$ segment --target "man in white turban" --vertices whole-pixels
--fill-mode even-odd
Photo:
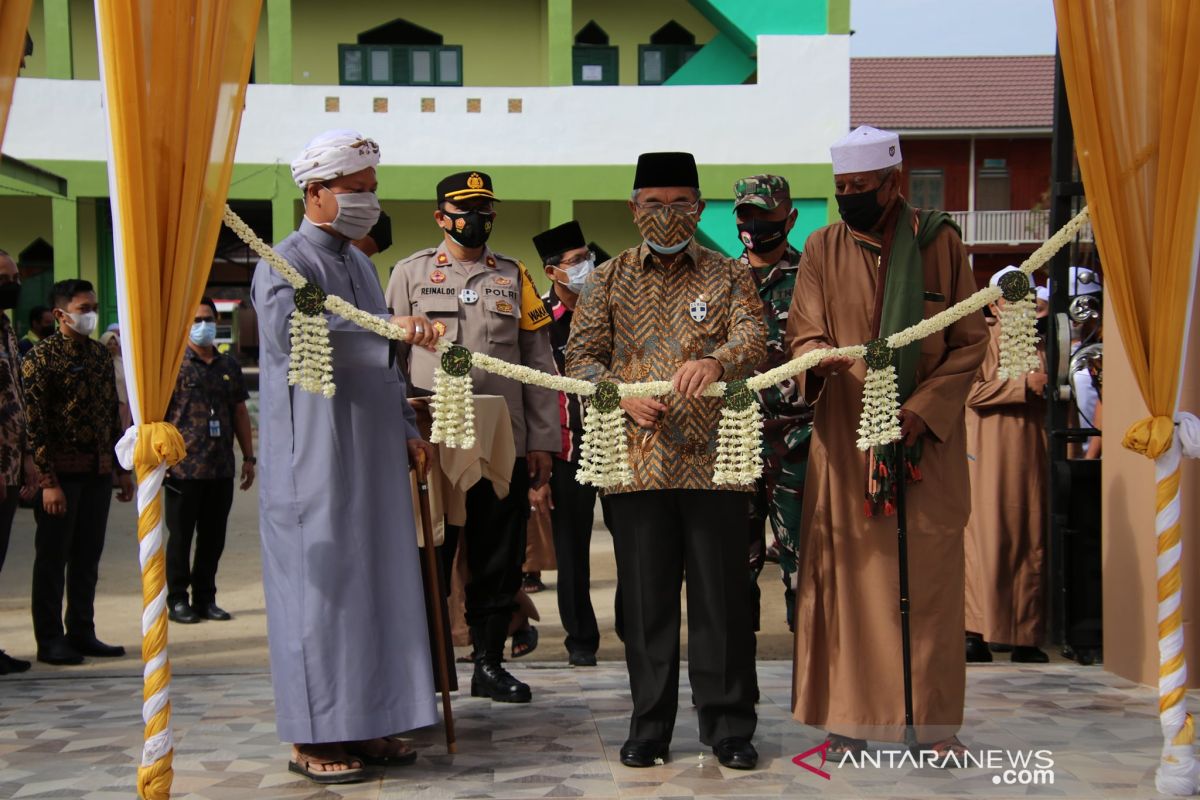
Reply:
[[[330,399],[288,386],[289,321],[296,308],[293,288],[261,260],[253,278],[253,302],[257,311],[260,338],[261,440],[260,525],[271,666],[279,737],[294,744],[288,768],[318,783],[349,783],[369,778],[365,765],[411,764],[417,754],[392,734],[437,722],[426,622],[407,473],[410,462],[430,446],[420,438],[389,340],[328,314],[336,394]],[[305,215],[299,229],[274,247],[306,280],[370,313],[404,326],[413,345],[431,347],[438,337],[432,323],[421,317],[390,317],[372,262],[351,244],[368,232],[379,216],[375,170],[380,158],[377,144],[353,131],[332,131],[315,138],[291,167],[304,196]]]

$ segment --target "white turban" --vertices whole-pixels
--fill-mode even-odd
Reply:
[[[994,287],[998,286],[1004,275],[1014,272],[1020,272],[1019,268],[1013,265],[1009,265],[992,275],[988,285]],[[1032,276],[1027,276],[1030,282],[1031,291],[1034,289],[1034,284]]]
[[[380,153],[378,143],[353,130],[331,130],[317,136],[307,144],[304,150],[291,164],[292,177],[303,191],[309,182],[330,180],[380,164]]]

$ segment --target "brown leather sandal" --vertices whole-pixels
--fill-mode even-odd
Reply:
[[[315,784],[322,785],[345,784],[363,782],[372,776],[365,770],[362,759],[344,753],[340,747],[326,746],[323,750],[329,755],[319,755],[315,753],[300,751],[288,764],[289,772],[299,774]],[[312,769],[313,765],[321,766],[342,765],[347,769],[336,770]]]
[[[394,736],[388,736],[374,739],[347,743],[344,746],[347,754],[371,766],[393,767],[412,765],[417,760],[417,751],[410,746],[407,740]]]
[[[857,756],[864,752],[867,748],[867,741],[831,733],[827,735],[826,742],[828,746],[826,750],[826,758],[830,760],[841,759],[848,753]]]

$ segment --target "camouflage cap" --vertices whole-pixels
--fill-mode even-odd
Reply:
[[[751,204],[769,211],[775,209],[782,202],[790,198],[790,188],[785,178],[777,175],[761,174],[740,179],[734,183],[735,198],[734,203],[735,208],[742,205]]]

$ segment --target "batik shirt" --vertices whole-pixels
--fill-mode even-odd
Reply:
[[[7,315],[0,312],[0,347],[4,348],[0,356],[0,478],[7,487],[21,484],[23,456],[26,444],[27,428],[26,413],[21,382],[21,359],[18,343]]]
[[[598,268],[586,285],[576,308],[566,355],[568,376],[591,381],[631,382],[669,381],[684,362],[711,356],[724,367],[723,380],[747,379],[766,354],[763,312],[751,277],[740,262],[693,243],[667,268],[645,244],[627,250]],[[669,408],[654,431],[639,428],[626,416],[626,429],[633,482],[609,491],[622,492],[664,489],[746,489],[751,487],[715,487],[712,480],[722,399],[705,397],[688,400],[672,394],[659,398]]]
[[[115,446],[122,434],[112,359],[107,349],[97,341],[90,339],[79,341],[56,332],[38,344],[27,354],[22,364],[29,434],[29,446],[38,469],[42,488],[57,487],[59,474],[88,475],[111,474],[115,463]]]
[[[165,420],[177,428],[183,437],[187,451],[185,459],[168,470],[170,477],[180,479],[229,479],[235,477],[235,462],[233,449],[235,413],[237,406],[249,398],[240,367],[230,355],[217,353],[212,363],[207,363],[190,347],[186,350]]]
[[[777,474],[785,463],[802,464],[806,462],[814,410],[803,400],[797,383],[792,376],[759,391],[758,396],[764,419],[763,436],[764,472]],[[785,341],[788,314],[796,281],[801,254],[789,244],[778,263],[769,267],[751,267],[746,253],[742,254],[741,261],[753,278],[763,307],[767,330],[767,356],[754,372],[760,375],[791,360]]]

